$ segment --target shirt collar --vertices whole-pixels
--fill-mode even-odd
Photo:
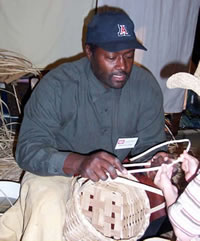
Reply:
[[[89,62],[88,69],[88,76],[89,84],[88,88],[89,86],[89,91],[91,95],[93,102],[94,102],[100,98],[102,98],[102,96],[108,93],[112,93],[112,89],[110,88],[105,88],[101,82],[97,79],[92,70],[90,66],[90,64]]]

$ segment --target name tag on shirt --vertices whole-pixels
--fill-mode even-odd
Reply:
[[[119,138],[115,147],[115,149],[121,149],[134,148],[135,144],[136,145],[138,138],[139,137],[134,137],[136,138]]]

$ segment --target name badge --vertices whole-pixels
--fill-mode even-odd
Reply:
[[[138,138],[139,137],[134,137],[136,138],[119,138],[115,147],[115,149],[121,149],[134,148],[135,144],[136,145]]]

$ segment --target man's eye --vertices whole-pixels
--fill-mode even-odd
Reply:
[[[114,60],[116,58],[114,57],[108,57],[109,60]]]
[[[126,56],[126,58],[131,59],[133,59],[133,55],[130,55]]]

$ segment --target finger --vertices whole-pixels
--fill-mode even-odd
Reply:
[[[116,169],[112,166],[110,166],[109,169],[109,173],[111,178],[114,179],[118,176]]]
[[[169,180],[170,179],[169,175],[169,171],[170,167],[169,169],[168,165],[164,164],[162,166],[162,170],[161,168],[162,171],[160,175],[160,182]]]
[[[162,165],[157,172],[154,179],[154,183],[157,185],[159,184],[162,171]]]
[[[159,175],[160,175],[166,172],[166,165],[164,164],[162,164],[158,170]]]
[[[188,160],[186,159],[184,159],[182,163],[182,168],[184,172],[188,172]]]
[[[153,161],[163,160],[164,157],[160,155],[156,154],[158,155],[156,155],[152,158],[152,162]]]
[[[158,184],[160,181],[160,175],[157,173],[154,179],[154,184],[157,185],[158,185]]]
[[[122,173],[122,174],[127,175],[128,173],[127,169],[124,167],[118,158],[115,158],[114,161],[113,166],[114,164],[114,167]]]
[[[189,173],[185,173],[185,180],[188,181],[190,180],[191,176]]]
[[[98,175],[95,174],[94,171],[88,168],[87,170],[86,168],[85,174],[81,175],[84,177],[88,178],[93,181],[95,182],[99,181],[99,179]]]
[[[173,160],[172,155],[168,153],[164,152],[160,152],[158,153],[152,158],[153,160],[151,161],[155,161],[160,162],[160,164],[164,162],[169,163],[171,163]]]
[[[108,176],[106,172],[103,168],[100,169],[95,171],[96,176],[99,176],[97,177],[103,181],[107,180],[108,178],[109,173]]]
[[[155,154],[152,158],[152,160],[153,160],[157,159],[160,155],[160,153]]]
[[[199,162],[195,157],[189,154],[187,153],[189,152],[184,151],[184,155],[183,153],[185,159],[189,160],[188,161],[188,162],[192,162],[197,163]]]
[[[113,179],[117,177],[118,175],[117,176],[117,171],[114,165],[113,165],[109,162],[105,160],[103,161],[102,161],[99,163],[100,164],[96,166],[94,170],[97,176],[98,174],[99,178],[102,174],[102,171],[108,175]]]
[[[159,152],[152,157],[155,158],[153,157],[157,158],[161,156],[164,157],[168,156],[168,153],[164,152]]]
[[[185,158],[190,159],[192,156],[190,154],[189,155],[187,151],[184,151],[183,154]]]
[[[170,170],[171,169],[173,168],[168,166],[170,165],[164,164],[162,164],[161,167],[161,175],[160,173],[161,179],[164,178],[169,178]],[[171,171],[172,173],[172,170]]]
[[[168,169],[168,165],[164,164],[161,165],[162,170],[163,171],[161,172],[166,174]]]
[[[117,172],[114,166],[110,165],[106,168],[107,173],[109,174],[112,179],[114,179],[118,176],[117,173]]]
[[[180,153],[180,157],[183,161],[185,156],[183,152],[181,155]]]
[[[108,162],[118,170],[122,173],[126,175],[127,174],[128,174],[127,170],[126,169],[122,164],[120,160],[116,157],[115,157],[112,155],[108,153],[104,152],[102,152],[102,158]]]
[[[194,164],[198,165],[199,164],[199,160],[193,156],[192,156],[187,153],[188,157],[188,160],[192,159],[190,160],[193,161]]]
[[[167,156],[165,157],[164,158],[164,162],[169,162],[167,161],[172,160]]]
[[[158,166],[165,162],[165,158],[168,156],[165,155],[158,154],[154,156],[152,160],[152,166]]]
[[[168,179],[171,179],[174,169],[174,168],[175,167],[171,166],[168,165],[167,169],[167,173],[166,171],[168,177],[170,178]]]

